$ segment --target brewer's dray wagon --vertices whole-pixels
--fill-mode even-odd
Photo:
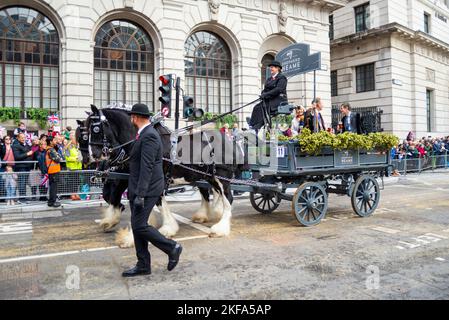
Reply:
[[[249,170],[243,173],[242,178],[255,183],[247,184],[235,184],[231,186],[233,190],[250,191],[250,201],[254,209],[262,213],[271,213],[279,207],[281,200],[287,200],[292,202],[292,212],[298,221],[305,226],[312,226],[317,224],[325,217],[328,207],[328,194],[332,193],[350,196],[353,211],[362,218],[373,214],[379,204],[381,187],[379,185],[378,178],[383,179],[389,172],[390,157],[389,152],[358,150],[340,151],[325,147],[316,155],[310,155],[302,152],[298,141],[282,141],[275,144],[267,142],[264,151],[268,157],[266,163],[257,163],[250,166]],[[249,157],[254,156],[258,149],[250,147],[246,149]],[[287,189],[296,189],[295,194],[287,193]]]

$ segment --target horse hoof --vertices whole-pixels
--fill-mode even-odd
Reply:
[[[208,218],[207,217],[199,216],[193,216],[192,218],[192,222],[202,224],[208,222]]]
[[[107,223],[100,223],[100,227],[102,228],[104,232],[111,232],[112,230],[117,224]]]
[[[132,233],[130,229],[126,228],[119,229],[116,235],[116,241],[115,241],[118,246],[123,249],[126,248],[132,248],[134,245],[134,238]]]

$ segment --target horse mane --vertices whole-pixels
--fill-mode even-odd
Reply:
[[[131,123],[129,114],[128,114],[126,109],[109,107],[101,110],[109,122],[113,123],[118,131],[117,133],[120,138],[121,143],[123,143],[131,140],[135,138],[136,131],[135,127]]]

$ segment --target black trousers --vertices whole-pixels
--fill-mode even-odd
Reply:
[[[57,196],[57,191],[59,179],[59,173],[55,173],[53,174],[49,174],[49,193],[48,204],[53,204],[56,202]]]
[[[263,127],[265,123],[268,119],[267,118],[267,113],[266,108],[262,102],[254,106],[251,116],[249,124],[250,125],[252,129],[257,130]]]
[[[130,200],[131,212],[131,222],[137,258],[138,259],[137,266],[145,268],[151,268],[151,259],[148,247],[148,242],[151,242],[155,246],[167,254],[168,254],[174,249],[176,242],[170,239],[165,238],[157,229],[147,223],[151,212],[159,197],[146,197],[144,201],[144,207],[138,209],[134,208],[134,199]]]

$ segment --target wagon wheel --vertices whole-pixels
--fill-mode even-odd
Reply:
[[[281,201],[280,197],[279,197],[278,193],[272,192],[250,192],[250,201],[254,209],[258,211],[259,212],[266,214],[272,213],[275,209],[277,209]]]
[[[320,184],[313,182],[307,182],[299,186],[294,195],[292,203],[292,209],[297,220],[302,224],[306,226],[312,226],[318,224],[325,215],[328,207],[328,199],[326,191]]]
[[[352,206],[355,213],[361,217],[366,217],[372,214],[376,209],[379,203],[380,199],[380,190],[379,185],[376,179],[369,175],[361,175],[356,181],[353,190],[352,194],[351,199]]]

